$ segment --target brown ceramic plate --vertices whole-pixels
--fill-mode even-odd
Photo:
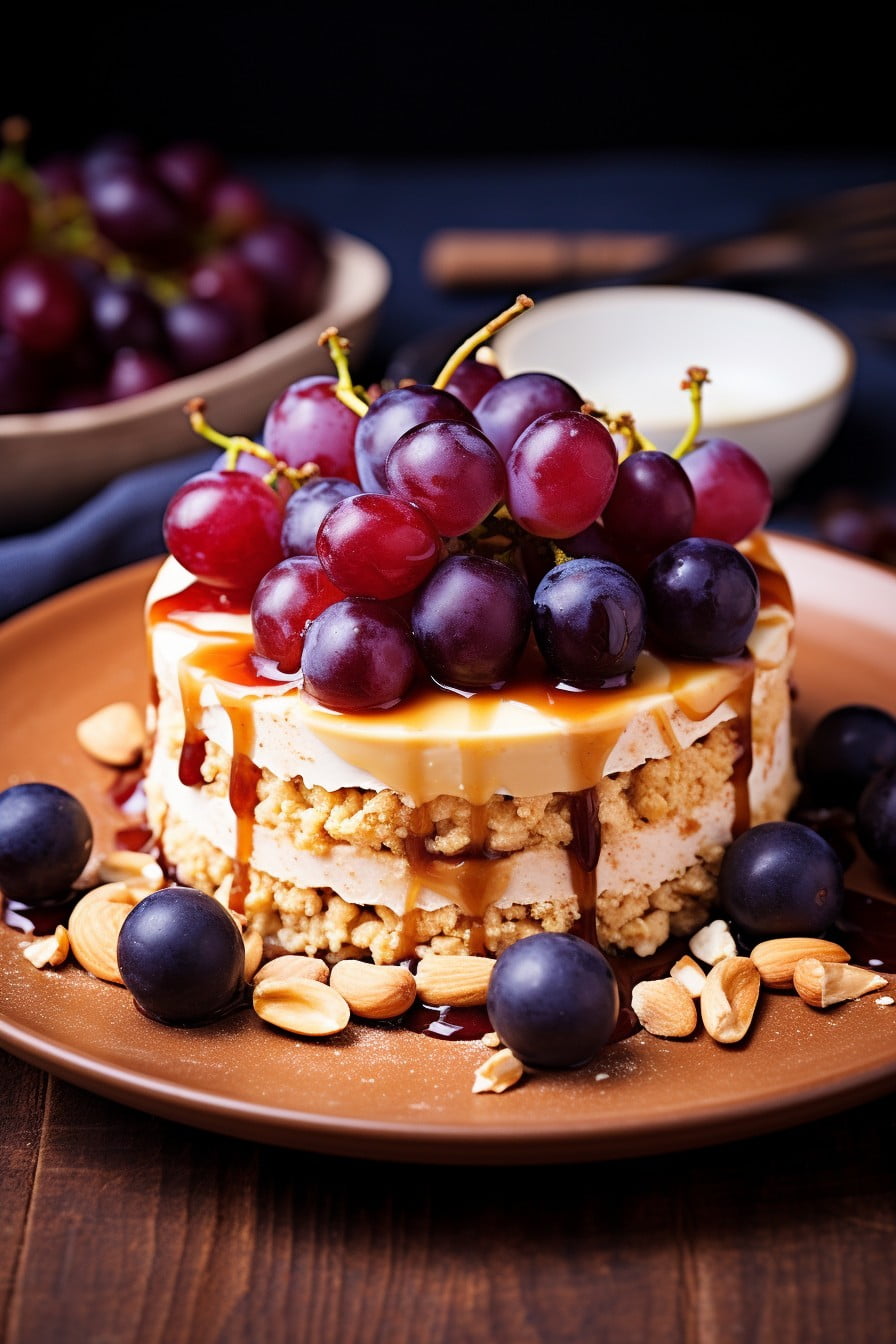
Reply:
[[[502,1095],[471,1093],[473,1070],[489,1053],[479,1042],[443,1041],[402,1031],[351,1025],[340,1037],[316,1044],[280,1034],[246,1010],[212,1027],[179,1029],[157,1025],[138,1013],[125,989],[97,981],[75,966],[40,973],[20,955],[21,934],[0,927],[0,1046],[49,1072],[117,1101],[200,1128],[279,1145],[368,1158],[445,1163],[518,1163],[596,1160],[712,1144],[790,1126],[864,1102],[896,1088],[896,1008],[878,1007],[873,996],[820,1013],[794,997],[765,995],[746,1043],[731,1047],[717,1045],[703,1033],[688,1041],[665,1041],[642,1033],[607,1048],[591,1065],[574,1072],[529,1074],[520,1086]],[[144,563],[87,583],[10,620],[0,631],[0,788],[28,778],[53,782],[74,791],[92,811],[98,846],[108,849],[121,819],[109,797],[115,774],[84,757],[73,732],[79,719],[113,699],[144,700],[147,687],[141,605],[155,565]],[[772,542],[794,586],[798,617],[797,713],[804,724],[839,702],[872,701],[896,713],[896,574],[806,541],[773,535]]]

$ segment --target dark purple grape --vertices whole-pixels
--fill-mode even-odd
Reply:
[[[690,659],[711,659],[733,656],[742,653],[759,611],[759,588],[757,576],[750,562],[730,543],[706,538],[686,538],[663,551],[649,565],[644,580],[644,591],[647,603],[649,637],[673,656]]]
[[[81,327],[85,316],[85,302],[82,292],[63,261],[47,253],[23,253],[8,264],[0,277],[0,322],[27,348],[39,354],[53,354],[65,350],[73,342]]]
[[[185,141],[166,145],[153,156],[152,165],[156,174],[173,195],[182,200],[192,215],[200,219],[208,212],[211,187],[222,177],[224,166],[221,155],[213,146],[200,141]]]
[[[458,537],[482,523],[503,498],[507,483],[504,462],[483,433],[473,426],[456,421],[429,421],[408,430],[395,443],[386,460],[385,477],[391,494],[417,504],[427,512],[443,537]]]
[[[266,415],[263,431],[264,445],[278,458],[297,468],[311,462],[316,463],[322,475],[356,481],[355,438],[360,421],[359,416],[336,397],[337,378],[332,375],[308,375],[288,385],[272,402]]]
[[[0,330],[0,414],[30,413],[40,410],[44,397],[46,377],[44,365],[38,356],[27,350],[12,333]]]
[[[358,424],[355,436],[354,446],[358,478],[364,490],[369,493],[389,493],[385,470],[386,460],[393,446],[404,433],[420,424],[436,421],[457,421],[476,426],[474,413],[449,392],[424,384],[391,389],[376,398]]]
[[[145,392],[171,381],[175,375],[175,370],[168,360],[150,350],[141,351],[125,347],[116,352],[112,359],[103,391],[105,400],[116,401]]]
[[[328,267],[326,250],[319,231],[305,222],[291,219],[273,219],[243,235],[235,245],[244,259],[265,284],[268,310],[277,329],[300,322],[320,309],[323,295],[323,286]]]
[[[189,297],[170,305],[164,309],[165,332],[175,366],[179,374],[196,373],[233,358],[247,349],[246,332],[240,315],[233,309],[217,301]]]
[[[208,198],[208,223],[215,235],[223,241],[233,241],[260,227],[267,221],[270,211],[265,195],[258,186],[246,179],[226,174],[211,186]]]
[[[95,283],[89,297],[91,324],[101,348],[111,355],[124,346],[135,349],[162,351],[165,339],[162,312],[159,305],[144,287],[134,279],[117,280],[106,278]]]
[[[189,248],[186,214],[181,204],[160,180],[145,168],[130,167],[87,177],[86,186],[88,203],[97,229],[118,248],[147,259],[171,265],[184,258]]]
[[[262,281],[245,260],[234,249],[222,249],[203,256],[197,261],[188,278],[190,293],[197,298],[223,303],[240,313],[254,345],[266,336],[265,318],[266,294]]]
[[[463,360],[454,372],[446,385],[446,389],[466,405],[470,410],[474,410],[481,399],[496,383],[502,380],[503,375],[497,365],[483,361],[472,356]]]
[[[585,400],[576,389],[563,379],[551,374],[538,372],[525,372],[501,379],[481,398],[476,407],[476,421],[506,462],[515,442],[526,428],[542,415],[556,411],[580,411]]]
[[[45,193],[52,199],[59,199],[67,197],[79,197],[83,194],[84,184],[83,173],[80,159],[76,155],[66,154],[58,154],[45,159],[36,166],[36,172]]]
[[[301,668],[306,692],[326,707],[347,713],[389,708],[405,697],[413,682],[417,668],[417,658],[410,629],[399,613],[385,603],[364,598],[349,598],[329,606],[306,628]]]
[[[856,835],[867,856],[890,877],[896,877],[896,763],[892,763],[877,771],[867,782],[856,803],[855,822]]]
[[[81,177],[84,188],[89,189],[90,185],[110,176],[115,176],[124,173],[139,173],[145,170],[145,152],[138,136],[123,132],[106,135],[97,140],[88,148],[81,161]]]
[[[489,981],[486,1009],[493,1028],[503,1043],[525,1064],[534,1068],[565,1069],[583,1066],[608,1043],[618,1020],[620,1002],[618,986],[610,961],[601,951],[575,934],[540,932],[516,941],[499,954]]]
[[[639,584],[624,568],[601,559],[571,559],[549,570],[534,593],[532,619],[535,638],[553,678],[579,688],[598,688],[630,677],[646,639],[646,603]]]
[[[277,564],[263,576],[253,596],[251,607],[251,620],[256,651],[263,657],[272,660],[283,673],[294,673],[299,671],[306,626],[330,605],[346,596],[330,582],[315,555],[289,556]]]
[[[622,564],[622,553],[609,537],[599,519],[570,537],[556,540],[564,553],[571,558],[586,558],[605,559],[617,564]]]
[[[93,839],[91,821],[82,803],[67,790],[49,783],[29,782],[12,785],[0,793],[0,890],[7,899],[33,905],[56,902],[68,895],[73,882],[80,876],[90,855]]]
[[[173,885],[145,896],[128,914],[118,935],[117,958],[123,983],[144,1013],[162,1022],[178,1025],[207,1021],[239,1002],[244,991],[245,953],[242,936],[230,912],[212,896],[194,888]]]
[[[843,869],[835,850],[816,830],[794,821],[772,821],[756,825],[735,838],[724,854],[718,878],[718,895],[722,911],[750,940],[783,936],[823,936],[840,914],[844,897]]]
[[[611,496],[602,513],[602,522],[607,534],[621,549],[645,554],[649,560],[674,543],[690,535],[695,515],[695,503],[693,487],[681,463],[662,451],[638,451],[621,460]]]
[[[110,400],[105,385],[90,383],[72,383],[59,388],[51,398],[48,409],[55,411],[75,410],[102,404]]]
[[[340,477],[317,476],[310,479],[291,495],[287,501],[281,535],[281,543],[286,556],[316,556],[317,535],[320,524],[328,512],[344,498],[361,493],[360,485]]]
[[[801,777],[814,802],[829,806],[854,808],[860,794],[874,773],[896,763],[896,718],[881,708],[866,704],[846,704],[831,710],[815,723],[802,748]]]
[[[29,241],[31,230],[31,208],[27,197],[12,181],[0,179],[0,266],[17,254],[25,249]]]
[[[411,626],[420,655],[431,676],[441,684],[466,689],[497,687],[509,679],[525,647],[531,624],[531,601],[527,583],[519,571],[499,561],[479,556],[459,554],[443,560],[418,592],[412,608]]]

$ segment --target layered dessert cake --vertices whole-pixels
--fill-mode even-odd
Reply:
[[[761,531],[737,545],[759,577],[758,615],[742,654],[721,658],[674,658],[644,647],[624,684],[585,689],[557,686],[531,640],[512,674],[500,688],[458,692],[426,679],[390,708],[355,713],[330,709],[308,694],[299,676],[279,673],[255,653],[249,600],[202,583],[171,556],[164,561],[148,595],[145,612],[153,690],[146,788],[149,818],[165,861],[177,881],[214,894],[245,915],[270,949],[390,964],[425,952],[494,954],[534,931],[576,931],[610,952],[652,953],[673,935],[689,934],[705,922],[716,893],[716,876],[727,844],[748,825],[785,817],[797,794],[791,738],[791,675],[794,653],[794,616],[788,585]]]

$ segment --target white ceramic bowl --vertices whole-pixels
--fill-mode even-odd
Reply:
[[[124,471],[199,450],[202,443],[189,426],[182,407],[191,396],[206,397],[210,422],[227,434],[256,433],[272,400],[291,382],[308,374],[335,372],[327,350],[318,347],[318,337],[327,326],[334,325],[350,340],[352,363],[362,360],[392,278],[386,257],[368,241],[335,230],[328,239],[332,266],[323,306],[317,314],[224,363],[117,402],[82,409],[0,417],[0,533],[36,527],[67,512]]]
[[[656,284],[588,289],[546,298],[494,335],[492,347],[505,376],[538,369],[562,376],[596,406],[613,414],[631,412],[637,427],[659,447],[670,452],[690,423],[690,401],[681,384],[689,365],[707,367],[710,380],[703,389],[703,434],[731,438],[753,453],[765,467],[777,497],[787,492],[797,475],[825,448],[842,421],[853,387],[856,360],[853,345],[840,329],[805,309],[768,297],[721,289]]]

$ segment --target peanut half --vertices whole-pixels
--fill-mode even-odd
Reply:
[[[70,946],[68,932],[64,926],[58,925],[53,934],[36,939],[24,949],[24,956],[36,967],[41,969],[47,967],[55,968],[63,964],[68,957]]]
[[[793,985],[802,999],[813,1007],[824,1008],[843,1002],[854,1000],[868,993],[885,987],[889,983],[885,977],[865,967],[842,964],[827,964],[817,957],[806,957],[797,963],[793,976]]]
[[[253,1009],[263,1020],[293,1034],[305,1037],[323,1037],[337,1034],[348,1025],[351,1013],[349,1005],[343,997],[329,986],[307,978],[269,978],[256,983],[253,993]]]
[[[345,998],[354,1014],[360,1017],[375,1020],[385,1020],[400,1016],[413,1005],[417,992],[417,982],[406,967],[382,965],[354,960],[344,960],[334,966],[330,974],[330,986]]]
[[[520,1081],[524,1073],[523,1063],[506,1047],[495,1052],[481,1065],[475,1071],[472,1087],[473,1093],[481,1093],[485,1092],[502,1093]]]
[[[134,766],[141,759],[145,746],[146,732],[144,716],[134,703],[119,701],[108,704],[79,722],[75,728],[76,738],[84,751],[102,764],[118,767]]]
[[[140,894],[123,882],[112,882],[94,889],[81,898],[74,907],[69,918],[68,931],[72,954],[81,966],[96,978],[118,984],[123,984],[117,961],[117,945],[119,932],[127,916],[140,899]]]
[[[708,1034],[718,1042],[726,1044],[738,1043],[745,1036],[752,1022],[758,1000],[761,984],[759,970],[749,957],[729,956],[718,962],[710,969],[700,1000],[701,1017]]]
[[[632,988],[631,1006],[642,1026],[652,1035],[671,1038],[678,1038],[690,1035],[696,1028],[698,1019],[695,1001],[685,986],[672,977],[662,979],[641,981]]]

